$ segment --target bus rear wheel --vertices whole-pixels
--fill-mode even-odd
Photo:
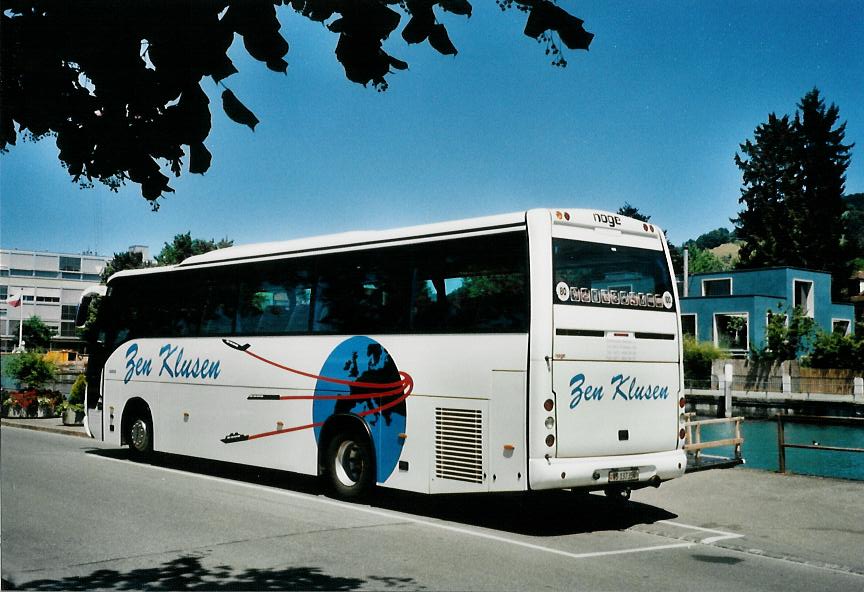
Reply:
[[[340,498],[352,500],[361,499],[370,493],[375,484],[374,454],[368,437],[354,432],[338,433],[330,440],[327,451],[325,468],[327,479],[332,490]]]
[[[153,426],[150,414],[145,408],[137,411],[132,415],[128,424],[126,436],[126,442],[129,444],[130,456],[133,460],[140,461],[146,460],[152,455],[153,447]]]

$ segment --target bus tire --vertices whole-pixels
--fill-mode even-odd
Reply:
[[[369,438],[358,430],[336,433],[329,441],[325,461],[325,475],[330,487],[337,497],[349,500],[357,500],[366,497],[371,491],[375,484],[375,471],[374,454]]]
[[[132,411],[127,424],[127,431],[124,438],[129,445],[129,453],[132,460],[139,461],[147,460],[152,456],[153,448],[153,424],[151,415],[149,411],[145,406]]]

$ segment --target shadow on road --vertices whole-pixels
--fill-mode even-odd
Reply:
[[[137,590],[324,590],[336,591],[356,589],[365,584],[384,590],[419,589],[412,578],[371,577],[367,580],[357,578],[332,576],[322,573],[319,568],[300,567],[280,569],[246,569],[238,572],[228,566],[222,565],[206,567],[199,556],[182,556],[153,567],[134,569],[126,572],[104,569],[85,576],[35,580],[27,582],[15,583],[3,580],[3,590],[87,590],[104,589]]]
[[[372,507],[402,512],[414,515],[531,536],[544,537],[626,529],[636,525],[677,518],[677,515],[658,507],[633,501],[625,502],[600,495],[558,490],[540,492],[497,494],[426,495],[380,488],[369,502]],[[318,478],[275,470],[174,455],[156,454],[150,465],[316,495],[330,495]],[[128,459],[128,452],[124,449],[90,449],[88,453],[119,459]]]

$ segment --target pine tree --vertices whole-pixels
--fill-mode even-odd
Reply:
[[[834,103],[827,107],[815,88],[801,99],[793,119],[769,115],[768,121],[755,129],[753,141],[748,140],[740,146],[744,157],[736,153],[734,162],[741,169],[744,184],[739,200],[745,207],[733,221],[736,225],[738,238],[745,242],[740,253],[740,267],[793,266],[832,272],[835,297],[845,284],[851,255],[844,229],[844,214],[846,207],[843,197],[846,170],[850,161],[852,144],[844,145],[846,122],[838,125],[839,109]]]
[[[795,156],[796,136],[788,116],[778,117],[772,112],[767,122],[758,126],[754,132],[754,143],[749,140],[740,145],[744,157],[736,153],[734,162],[741,169],[744,184],[739,200],[746,208],[732,221],[736,226],[737,237],[745,241],[739,254],[741,267],[761,267],[775,265],[801,265],[796,230],[797,226],[792,205],[801,201],[801,188]]]
[[[848,243],[844,238],[843,217],[846,207],[843,197],[852,144],[844,145],[846,122],[837,125],[839,113],[838,107],[832,103],[827,109],[818,90],[814,88],[803,97],[795,115],[794,126],[798,139],[796,159],[800,164],[800,172],[802,191],[801,214],[801,240],[807,247],[801,251],[802,266],[831,272],[834,278],[835,296],[848,277],[851,255]]]

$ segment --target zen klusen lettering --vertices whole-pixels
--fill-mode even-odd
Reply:
[[[180,378],[217,379],[221,373],[220,361],[197,357],[185,359],[185,352],[184,348],[166,343],[158,350],[161,363],[157,377]],[[128,383],[134,376],[150,376],[153,368],[152,359],[138,357],[139,345],[134,343],[126,350],[126,373],[124,377],[124,383]]]
[[[614,388],[611,400],[632,401],[643,400],[647,401],[663,399],[668,399],[669,393],[669,386],[639,384],[635,376],[626,376],[622,374],[617,374],[610,378],[610,386]],[[570,408],[574,409],[583,401],[602,400],[605,394],[603,385],[597,386],[586,383],[586,376],[580,372],[570,380],[571,392]]]

